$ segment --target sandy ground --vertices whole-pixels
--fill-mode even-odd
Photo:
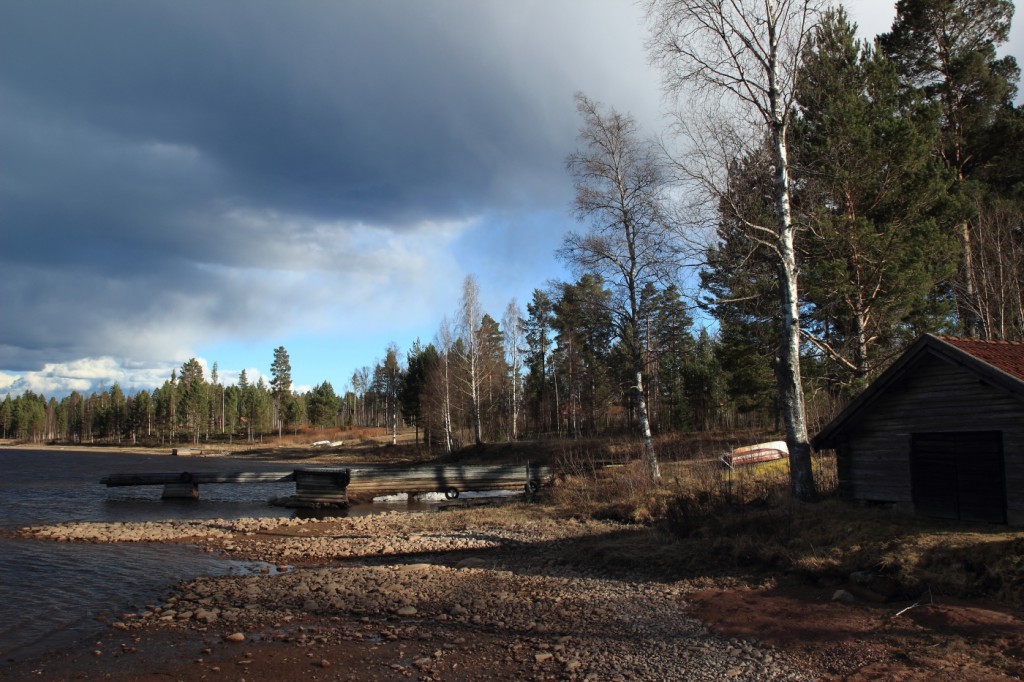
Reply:
[[[234,558],[263,562],[263,574],[193,580],[170,589],[162,602],[114,618],[102,639],[0,670],[4,679],[359,680],[670,680],[870,680],[998,680],[1024,677],[1024,621],[1019,613],[990,605],[942,600],[918,604],[831,601],[832,590],[775,584],[757,588],[731,582],[610,570],[580,550],[606,538],[622,539],[642,530],[599,521],[571,521],[549,517],[540,504],[496,508],[321,520],[257,519],[117,524],[83,523],[28,529],[24,533],[60,542],[181,542]]]

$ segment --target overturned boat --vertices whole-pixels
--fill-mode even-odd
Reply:
[[[787,445],[785,441],[773,441],[747,446],[739,447],[720,457],[721,461],[730,468],[751,464],[787,458],[789,454]]]

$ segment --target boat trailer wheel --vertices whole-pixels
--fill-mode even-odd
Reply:
[[[444,494],[446,498],[450,500],[457,499],[459,496],[459,492],[455,487],[451,487],[446,490]]]

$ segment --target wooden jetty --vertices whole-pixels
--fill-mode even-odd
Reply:
[[[434,492],[442,492],[449,499],[456,499],[464,491],[521,490],[528,493],[536,492],[542,485],[549,484],[553,477],[550,468],[526,465],[435,465],[401,469],[367,467],[351,469],[351,476],[348,487],[348,494],[366,498],[405,493],[410,495]]]
[[[200,484],[238,484],[295,482],[296,492],[288,506],[347,506],[346,488],[349,482],[350,470],[346,468],[321,468],[303,468],[282,472],[255,472],[249,471],[221,472],[179,472],[129,473],[111,474],[102,478],[99,483],[112,487],[151,485],[164,485],[162,497],[166,499],[198,499]]]
[[[288,471],[265,472],[239,471],[232,472],[130,473],[111,474],[102,478],[99,483],[112,487],[151,485],[164,485],[162,497],[166,499],[198,498],[200,484],[230,484],[295,482],[294,506],[346,506],[351,493],[365,500],[384,495],[406,493],[410,495],[440,491],[449,499],[456,499],[463,491],[522,490],[531,494],[552,480],[551,468],[526,465],[473,466],[465,465],[439,465],[401,469],[371,467],[351,468],[306,467]]]

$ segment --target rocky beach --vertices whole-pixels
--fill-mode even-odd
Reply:
[[[198,578],[170,587],[163,599],[110,617],[105,636],[36,661],[12,665],[3,672],[7,679],[354,680],[690,680],[935,679],[1013,679],[1012,655],[1024,653],[1024,632],[1013,614],[973,606],[924,605],[896,618],[897,606],[834,602],[821,590],[788,591],[771,584],[745,585],[733,579],[677,578],[659,567],[624,572],[593,548],[629,545],[631,535],[650,530],[604,521],[557,518],[544,505],[517,503],[493,507],[424,513],[391,512],[350,518],[252,518],[123,523],[93,522],[24,527],[19,534],[55,542],[104,543],[178,543],[252,563],[252,574]],[[992,664],[998,650],[1010,663]]]
[[[261,574],[202,578],[177,585],[163,600],[112,620],[108,637],[83,651],[7,671],[16,678],[77,676],[128,679],[164,674],[180,679],[280,679],[290,677],[353,680],[396,679],[700,679],[801,680],[815,677],[768,645],[719,638],[686,613],[686,596],[697,588],[688,582],[623,580],[567,563],[563,546],[581,538],[621,532],[616,524],[545,519],[537,514],[472,510],[441,513],[388,513],[362,517],[318,520],[260,519],[126,523],[75,523],[25,528],[24,535],[64,542],[176,542],[263,564]]]

